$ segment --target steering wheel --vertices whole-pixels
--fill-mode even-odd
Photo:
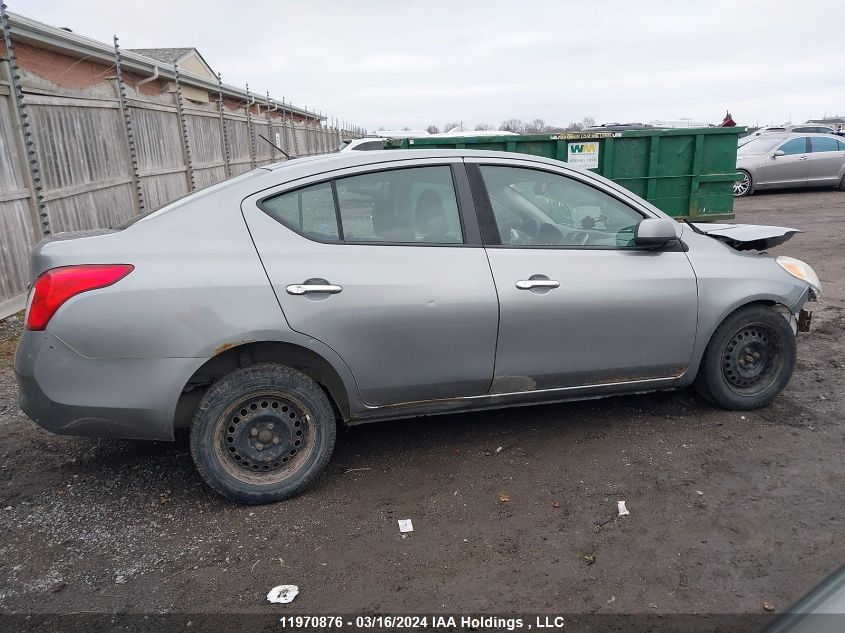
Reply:
[[[500,228],[500,233],[503,243],[510,243],[529,244],[535,242],[540,227],[538,222],[534,220],[528,219],[524,221],[514,221],[503,224]],[[514,235],[518,236],[519,241],[515,242],[510,239]]]
[[[574,245],[587,245],[590,239],[590,232],[583,230],[575,230],[567,233],[567,243]]]
[[[617,232],[617,238],[623,234],[630,233],[632,237],[628,240],[629,244],[633,239],[638,225],[634,224],[620,228]]]

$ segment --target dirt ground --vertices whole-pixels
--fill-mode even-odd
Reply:
[[[240,507],[217,497],[198,479],[184,437],[174,443],[146,443],[57,437],[39,429],[18,410],[11,362],[20,321],[0,323],[0,613],[247,612],[264,614],[474,612],[662,613],[763,613],[764,602],[780,610],[845,561],[845,517],[843,513],[845,438],[845,192],[764,193],[737,201],[737,221],[792,226],[805,231],[774,251],[810,261],[823,281],[825,293],[815,309],[813,331],[798,340],[798,368],[786,392],[766,409],[743,414],[715,409],[688,391],[366,425],[342,431],[328,471],[309,491],[290,501],[265,507]],[[269,605],[266,592],[278,584],[297,584],[301,592],[292,605]],[[413,520],[414,532],[402,539],[396,520]],[[625,500],[631,515],[617,518],[617,501]]]

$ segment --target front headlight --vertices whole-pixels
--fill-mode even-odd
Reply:
[[[819,278],[812,268],[806,263],[798,259],[786,256],[778,256],[775,261],[791,275],[809,284],[814,289],[817,294],[821,294],[821,286]]]

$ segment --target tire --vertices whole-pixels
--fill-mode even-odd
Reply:
[[[728,316],[715,331],[705,350],[694,385],[697,392],[705,399],[723,408],[733,410],[752,410],[768,405],[784,388],[790,380],[796,360],[795,336],[789,323],[781,314],[767,306],[757,304],[740,308]]]
[[[843,176],[838,186],[838,190],[843,191],[845,191],[845,174],[843,174]]]
[[[336,419],[328,397],[312,378],[291,368],[275,364],[260,364],[238,369],[216,381],[203,396],[194,415],[190,439],[191,453],[197,470],[209,486],[229,499],[248,504],[270,503],[286,499],[302,491],[318,476],[328,462],[334,447],[336,435]]]
[[[749,173],[744,170],[736,170],[743,175],[743,179],[734,182],[733,187],[733,195],[735,198],[750,195],[752,192],[752,181]]]

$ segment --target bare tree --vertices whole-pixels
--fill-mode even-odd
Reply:
[[[583,124],[580,122],[569,122],[566,128],[566,131],[579,131],[583,128]]]
[[[486,123],[481,123],[475,126],[475,131],[488,131],[496,129],[491,125]]]
[[[548,131],[549,127],[544,120],[538,118],[533,120],[525,125],[525,133],[531,134],[544,133]]]
[[[452,129],[461,126],[461,122],[449,122],[451,123],[446,123],[443,127],[444,132],[447,132]]]
[[[438,134],[440,131],[437,125],[431,124],[426,129],[426,131],[430,134]]]
[[[584,117],[582,120],[582,128],[590,127],[595,125],[595,119],[592,117],[587,116],[589,117]]]
[[[524,133],[525,129],[525,124],[519,119],[512,118],[504,121],[502,123],[499,127],[499,130],[513,132],[519,134]]]

